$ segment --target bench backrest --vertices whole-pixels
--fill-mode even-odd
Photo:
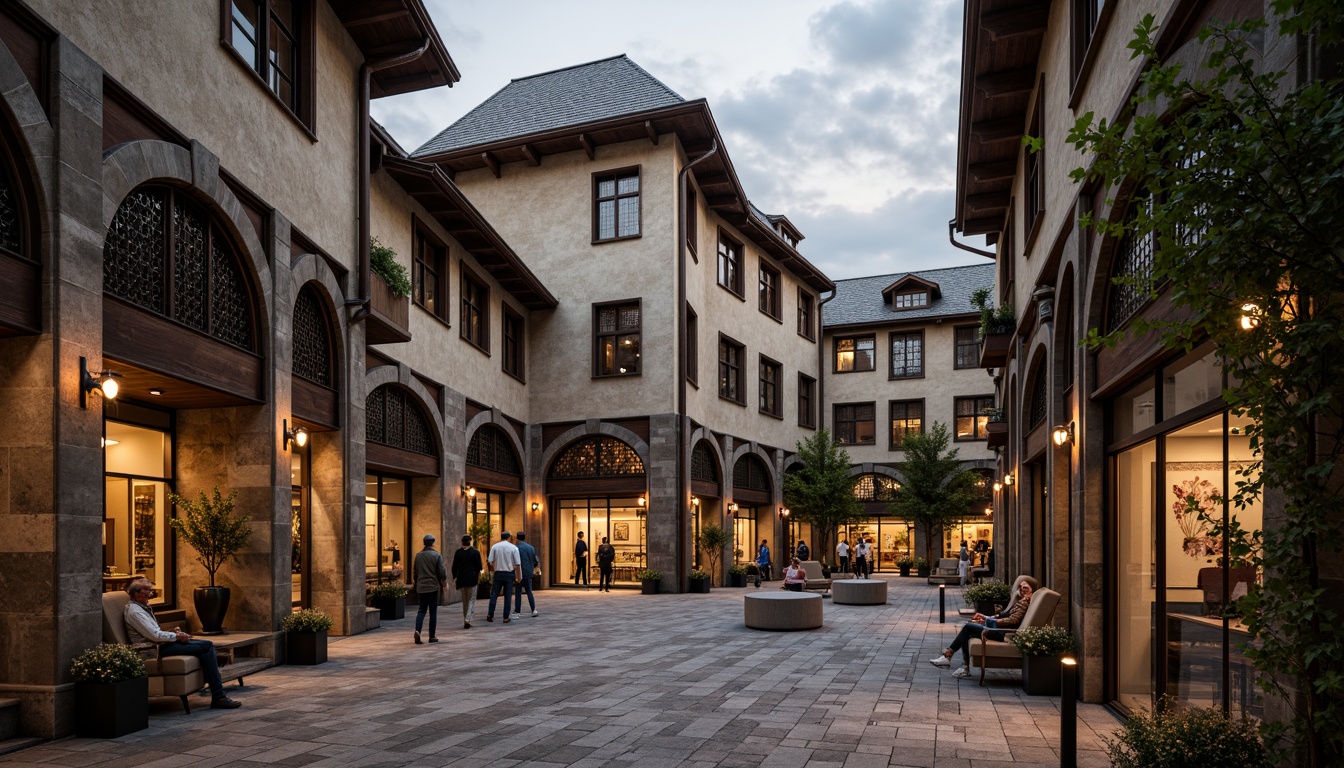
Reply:
[[[1047,588],[1042,588],[1032,593],[1030,604],[1021,624],[1020,628],[1043,626],[1049,623],[1060,599],[1060,594]]]
[[[958,573],[959,561],[957,558],[941,558],[938,563],[937,569],[939,574],[949,575]]]
[[[823,574],[823,570],[820,562],[809,560],[800,562],[807,580],[823,580],[826,578]]]
[[[126,631],[124,617],[126,608],[130,601],[130,595],[124,591],[118,590],[102,594],[103,633],[103,640],[110,643],[129,644],[129,639]]]

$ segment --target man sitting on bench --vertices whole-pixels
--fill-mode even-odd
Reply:
[[[197,656],[212,694],[211,707],[217,709],[231,709],[241,707],[240,702],[228,698],[225,694],[213,643],[207,640],[194,639],[183,631],[168,631],[161,629],[148,603],[155,591],[153,583],[146,579],[140,578],[132,581],[126,588],[131,600],[125,609],[124,619],[128,637],[132,644],[152,643],[157,645],[160,658],[170,656]]]

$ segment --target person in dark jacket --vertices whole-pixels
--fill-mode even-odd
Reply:
[[[433,548],[436,537],[432,534],[425,534],[423,538],[423,549],[417,553],[413,563],[414,583],[418,599],[418,608],[413,642],[420,644],[424,618],[427,610],[429,614],[429,643],[437,643],[436,631],[437,627],[437,608],[441,598],[446,589],[448,575],[442,555]]]
[[[799,542],[795,553],[800,562],[810,560],[810,551],[804,540]]]
[[[574,558],[575,562],[574,585],[578,586],[581,580],[585,587],[589,587],[588,560],[588,555],[589,549],[587,544],[584,540],[584,532],[577,532],[577,540],[574,547]]]
[[[602,541],[597,550],[597,558],[600,571],[599,591],[610,591],[613,579],[613,570],[616,553],[615,549],[608,541],[608,537],[602,537]]]
[[[534,572],[539,569],[540,565],[539,555],[533,547],[525,541],[526,537],[525,532],[519,531],[516,535],[521,564],[521,581],[516,585],[515,594],[515,604],[513,618],[520,618],[523,595],[525,591],[533,618],[538,616],[532,586]]]
[[[470,629],[473,619],[478,585],[483,566],[481,554],[474,546],[470,535],[464,535],[461,540],[462,546],[455,553],[451,567],[451,574],[461,597],[464,629]]]

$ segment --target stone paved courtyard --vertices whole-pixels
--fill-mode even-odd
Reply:
[[[1059,698],[1023,695],[1017,672],[991,671],[983,689],[974,676],[961,681],[927,663],[956,631],[957,590],[948,589],[948,624],[938,624],[937,591],[916,579],[892,578],[888,605],[872,607],[825,605],[825,628],[801,633],[764,633],[742,625],[742,589],[715,589],[711,594],[642,596],[635,592],[551,591],[537,594],[541,617],[486,624],[480,602],[474,628],[462,630],[459,605],[441,609],[440,644],[412,645],[413,615],[357,637],[333,639],[325,666],[274,668],[248,678],[247,688],[229,690],[245,707],[234,711],[211,711],[201,697],[193,715],[185,717],[175,699],[155,700],[148,729],[114,741],[67,739],[0,757],[8,765],[165,767],[250,766],[538,766],[764,766],[768,768],[803,766],[927,766],[1058,766]],[[1097,705],[1078,705],[1079,765],[1108,766],[1099,736],[1115,729],[1117,720]]]

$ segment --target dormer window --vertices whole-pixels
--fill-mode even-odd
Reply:
[[[898,310],[912,309],[928,306],[928,295],[927,291],[914,291],[896,294],[893,300],[893,309]]]
[[[936,283],[924,279],[914,274],[907,274],[886,287],[882,292],[883,298],[892,311],[903,311],[919,309],[930,306],[931,302],[939,299],[941,295],[940,286]]]

